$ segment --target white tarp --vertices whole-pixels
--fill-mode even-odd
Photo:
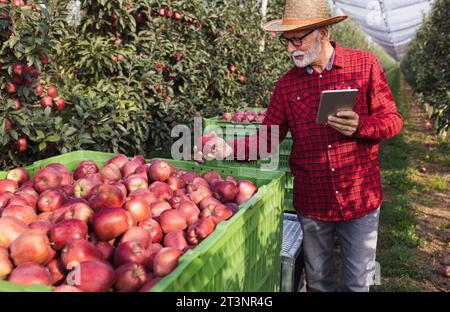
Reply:
[[[332,0],[337,14],[344,14],[352,17],[359,22],[365,32],[376,42],[385,49],[385,51],[395,59],[400,60],[404,55],[406,46],[413,38],[417,30],[422,23],[425,15],[430,11],[433,0]]]

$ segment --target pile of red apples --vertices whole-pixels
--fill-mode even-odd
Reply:
[[[147,164],[141,155],[131,159],[121,154],[109,160],[101,169],[92,161],[81,161],[73,173],[68,171],[62,164],[54,163],[40,169],[31,180],[25,168],[17,168],[8,172],[7,178],[0,181],[0,279],[26,286],[35,284],[52,286],[54,291],[74,292],[147,291],[177,267],[180,257],[214,232],[218,224],[232,217],[238,210],[240,205],[250,199],[257,191],[257,187],[249,180],[238,181],[232,176],[222,177],[216,171],[210,171],[202,175],[177,169],[171,164],[162,160],[154,160]]]
[[[221,121],[228,121],[236,123],[261,123],[264,119],[266,115],[266,109],[260,111],[259,112],[250,110],[238,111],[233,114],[231,113],[224,113],[221,118]]]

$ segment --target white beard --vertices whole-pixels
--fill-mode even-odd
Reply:
[[[319,56],[322,51],[322,48],[319,40],[316,38],[314,41],[312,48],[308,51],[306,52],[296,51],[291,54],[292,58],[294,62],[295,66],[302,68],[306,67],[312,64]],[[301,60],[296,59],[297,56],[303,56],[303,60],[299,61]]]

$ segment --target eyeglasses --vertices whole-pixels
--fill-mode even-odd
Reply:
[[[283,35],[279,37],[280,42],[284,45],[287,46],[290,41],[295,47],[300,47],[302,44],[302,40],[310,34],[314,32],[317,28],[315,28],[310,31],[303,36],[299,38],[287,38],[283,36]]]

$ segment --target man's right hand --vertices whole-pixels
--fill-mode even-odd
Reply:
[[[210,137],[201,148],[199,146],[195,145],[193,149],[193,159],[198,162],[203,163],[205,160],[224,159],[234,152],[233,151],[232,147],[227,144],[226,141],[219,137],[217,135],[215,132],[211,132]]]

